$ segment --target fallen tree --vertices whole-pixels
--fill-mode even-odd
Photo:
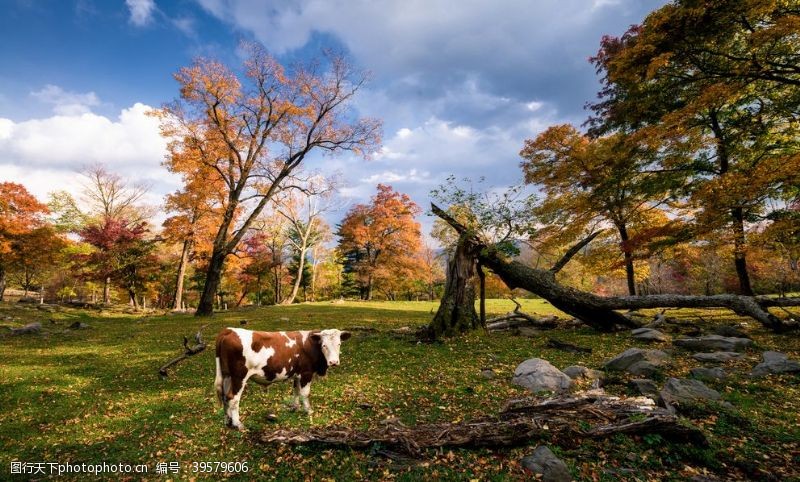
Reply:
[[[503,447],[523,445],[536,438],[573,440],[577,438],[603,438],[618,434],[645,434],[656,433],[665,437],[704,445],[708,443],[702,431],[681,421],[666,409],[655,406],[653,401],[645,397],[625,398],[592,395],[578,397],[556,398],[543,401],[535,399],[511,399],[498,415],[457,423],[431,423],[409,427],[394,419],[386,421],[376,428],[365,430],[356,430],[343,426],[315,427],[308,429],[281,429],[265,432],[257,437],[262,443],[309,444],[326,444],[365,449],[377,444],[419,457],[425,449],[445,447]]]
[[[554,315],[537,318],[527,314],[521,311],[521,304],[513,297],[509,299],[516,305],[513,311],[503,315],[490,319],[486,321],[486,327],[488,331],[498,331],[507,330],[523,326],[528,326],[543,329],[551,329],[557,326],[556,322],[558,317]]]
[[[459,245],[465,254],[473,253],[482,266],[489,267],[510,289],[521,288],[540,296],[562,311],[601,331],[611,331],[620,326],[631,328],[639,327],[641,323],[615,310],[632,310],[650,308],[727,308],[739,315],[752,318],[773,331],[780,332],[796,329],[800,326],[794,318],[782,319],[769,312],[769,306],[800,306],[800,298],[779,298],[743,296],[730,294],[706,296],[676,295],[661,295],[604,297],[561,285],[555,280],[555,274],[578,250],[573,248],[550,270],[533,268],[508,258],[479,240],[476,235],[433,203],[432,211],[459,233]],[[597,234],[593,233],[590,237],[581,241],[578,245],[586,245]]]
[[[200,327],[195,335],[195,346],[188,346],[188,338],[184,336],[183,341],[184,353],[181,355],[169,361],[159,369],[159,373],[162,378],[166,378],[168,375],[167,369],[177,364],[188,357],[193,356],[205,350],[206,344],[202,338],[202,330],[209,325],[204,325]]]

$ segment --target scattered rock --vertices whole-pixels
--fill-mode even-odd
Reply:
[[[245,319],[239,321],[240,326],[241,325],[246,325],[248,322],[248,320],[243,320]]]
[[[604,367],[608,370],[619,371],[625,371],[638,376],[650,376],[655,373],[658,369],[670,357],[665,352],[658,350],[647,350],[636,348],[631,348],[605,363]]]
[[[401,334],[408,334],[413,333],[413,331],[411,327],[408,326],[404,326],[399,328],[393,329],[391,331],[392,333]]]
[[[532,338],[537,338],[541,336],[542,332],[539,328],[523,326],[516,329],[514,334],[520,336]]]
[[[767,376],[771,374],[794,373],[800,372],[800,362],[788,359],[787,355],[779,352],[771,351],[763,352],[763,362],[757,365],[749,375],[755,377]]]
[[[371,410],[373,407],[373,405],[369,403],[365,402],[363,402],[358,404],[358,407],[364,410]]]
[[[345,303],[344,299],[338,299],[330,302],[333,304],[343,304]]]
[[[645,327],[641,328],[635,329],[631,331],[633,338],[641,341],[654,342],[666,342],[670,340],[670,337],[662,332],[652,328]]]
[[[642,395],[654,398],[654,399],[658,397],[659,393],[658,387],[654,381],[649,379],[633,379],[629,381],[629,386],[638,391]]]
[[[592,369],[582,366],[571,366],[564,369],[562,372],[574,380],[580,379],[587,380],[596,380],[601,381],[604,377],[604,373],[598,370]]]
[[[712,331],[712,333],[721,336],[725,337],[746,338],[750,338],[747,334],[738,327],[729,325],[722,325],[715,327]]]
[[[709,335],[700,337],[678,339],[673,342],[674,345],[693,351],[742,351],[746,348],[753,345],[753,341],[747,338],[731,337],[726,337],[718,335]]]
[[[291,320],[290,319],[286,317],[282,317],[278,319],[280,320],[279,321],[287,322]]]
[[[739,359],[744,356],[740,353],[735,352],[717,351],[719,352],[705,353],[696,353],[692,355],[694,359],[702,362],[723,363],[735,359]]]
[[[42,327],[42,324],[38,322],[33,322],[35,323],[30,323],[22,327],[16,328],[11,328],[11,334],[12,336],[28,334],[32,334],[39,333]]]
[[[669,378],[660,393],[661,398],[668,407],[693,405],[698,402],[711,401],[717,401],[722,400],[719,392],[708,387],[700,381],[691,379],[685,379]]]
[[[516,369],[512,379],[512,383],[523,387],[535,393],[545,391],[555,392],[555,393],[567,391],[572,387],[572,379],[556,368],[546,360],[538,358],[531,358],[521,363]]]
[[[521,465],[527,470],[536,475],[541,475],[541,479],[536,479],[548,482],[568,482],[573,480],[568,468],[564,462],[554,455],[552,451],[546,446],[540,446],[535,449],[533,453],[522,458]]]
[[[490,380],[495,378],[495,374],[493,370],[490,368],[485,368],[481,370],[481,376],[486,379]]]
[[[73,323],[67,328],[72,329],[87,329],[91,327],[89,325],[82,322],[77,321]]]
[[[726,378],[726,373],[722,368],[718,367],[710,368],[702,367],[698,367],[690,370],[690,376],[695,379],[702,380],[711,381],[715,381],[722,380]]]

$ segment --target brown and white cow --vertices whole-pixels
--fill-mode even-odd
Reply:
[[[244,389],[249,379],[259,384],[266,385],[276,381],[293,379],[294,391],[293,409],[299,409],[301,397],[304,410],[310,414],[312,410],[309,403],[310,385],[314,375],[325,376],[329,367],[339,365],[340,342],[350,338],[350,333],[336,329],[329,329],[318,331],[265,332],[234,328],[226,328],[219,333],[216,340],[216,372],[215,387],[217,395],[225,410],[225,422],[227,426],[238,429],[243,428],[239,418],[239,403]]]

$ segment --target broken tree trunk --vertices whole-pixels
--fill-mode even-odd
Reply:
[[[475,291],[472,279],[476,276],[477,262],[477,254],[474,243],[465,238],[463,242],[459,241],[455,251],[449,261],[444,293],[438,310],[429,326],[429,331],[432,338],[440,338],[444,336],[453,336],[480,327],[480,320],[475,309]]]
[[[663,295],[604,297],[561,285],[556,280],[552,271],[533,268],[509,259],[482,243],[462,225],[438,207],[432,204],[433,212],[453,227],[460,235],[460,243],[471,246],[470,252],[475,253],[482,263],[500,277],[510,289],[521,288],[540,296],[562,311],[601,331],[612,331],[618,326],[634,328],[641,324],[614,310],[654,308],[727,308],[742,316],[748,316],[758,321],[766,327],[778,332],[796,329],[800,326],[796,320],[782,320],[768,311],[768,306],[800,306],[800,298],[787,299],[730,295],[697,296],[685,295]]]
[[[195,335],[195,345],[191,347],[188,344],[188,338],[184,336],[183,342],[184,352],[183,354],[171,360],[165,364],[159,369],[159,373],[162,378],[166,378],[168,375],[167,369],[177,364],[188,357],[193,356],[205,350],[207,344],[203,341],[201,332],[207,325],[202,325]]]
[[[260,442],[298,444],[316,443],[365,448],[378,444],[418,456],[426,449],[445,447],[492,447],[525,445],[534,438],[563,439],[573,442],[575,438],[605,438],[619,433],[632,434],[656,433],[672,438],[704,445],[707,441],[702,431],[694,427],[682,424],[677,417],[665,409],[655,406],[652,400],[644,397],[626,398],[598,396],[573,397],[540,401],[533,399],[511,400],[497,416],[485,417],[466,422],[424,424],[408,427],[396,420],[386,420],[381,427],[360,431],[345,427],[316,427],[308,430],[296,429],[280,429],[259,435]]]

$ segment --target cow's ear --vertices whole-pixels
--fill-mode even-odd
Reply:
[[[350,338],[351,338],[351,333],[346,331],[342,331],[340,334],[340,339],[341,341],[345,341]]]
[[[310,334],[310,338],[313,342],[317,343],[321,343],[322,338],[320,334],[318,333],[312,333]]]

